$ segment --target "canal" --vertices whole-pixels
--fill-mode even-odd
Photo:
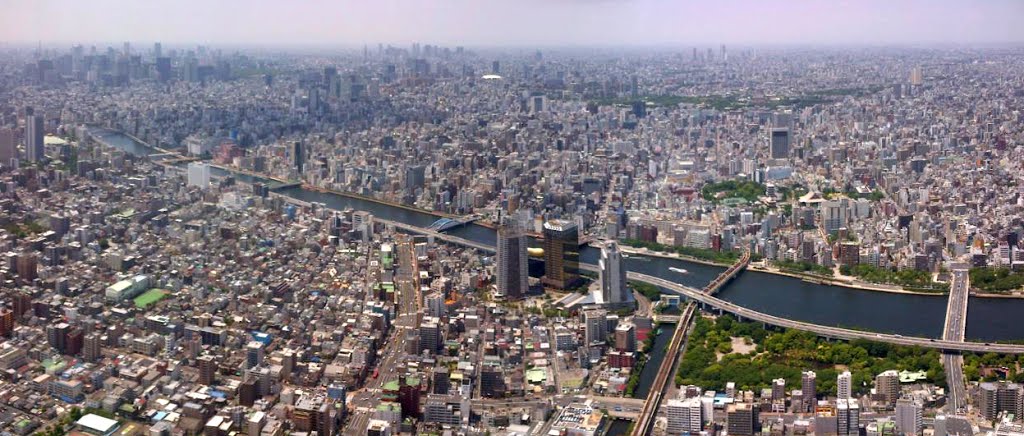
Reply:
[[[634,391],[633,398],[646,399],[664,358],[675,327],[675,324],[661,324],[648,334],[657,334],[650,350],[648,350],[648,360],[641,372],[638,384]],[[674,382],[670,380],[669,383]]]
[[[746,271],[720,291],[719,297],[741,306],[776,316],[824,325],[845,327],[910,336],[940,337],[947,300],[945,296],[934,296],[888,293],[809,283],[799,279],[759,272]],[[1024,340],[1024,323],[1017,318],[1024,310],[1024,299],[1010,299],[970,297],[966,333],[968,340],[989,341],[1005,341]],[[303,201],[323,203],[332,208],[363,210],[384,218],[423,227],[430,226],[439,216],[337,194],[309,191],[297,186],[276,191]],[[701,288],[717,276],[724,268],[679,260],[648,256],[630,255],[626,262],[626,269],[672,280],[685,285]],[[101,130],[93,135],[108,145],[139,155],[150,154],[150,149],[118,131]],[[495,244],[495,230],[473,224],[448,231],[453,235],[491,245]],[[584,246],[581,250],[581,262],[596,263],[599,250]],[[251,182],[259,178],[241,174],[233,174],[240,181]],[[670,267],[686,269],[686,274],[669,271]],[[229,172],[214,169],[214,176],[223,176]]]

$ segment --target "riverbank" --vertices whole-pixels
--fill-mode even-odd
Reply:
[[[620,245],[620,251],[627,254],[633,254],[652,257],[657,257],[678,260],[705,265],[727,268],[731,266],[731,264],[711,261],[690,256],[682,255],[650,250],[645,248],[637,248],[626,245]]]
[[[816,275],[808,274],[801,274],[782,270],[775,268],[760,266],[752,264],[747,268],[753,271],[799,279],[817,284],[841,287],[858,290],[876,292],[883,292],[887,293],[941,297],[947,297],[949,292],[927,292],[907,290],[894,285],[878,284],[863,282],[852,282],[839,279]],[[1024,295],[1020,294],[1002,294],[971,292],[969,296],[973,297],[1003,299],[1024,299]]]

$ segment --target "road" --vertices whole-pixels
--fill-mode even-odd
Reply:
[[[966,269],[953,269],[952,278],[943,333],[943,340],[963,342],[965,337],[966,319],[970,285],[969,274]],[[947,407],[951,413],[960,414],[966,413],[967,402],[966,385],[963,373],[963,359],[961,354],[947,352],[943,354],[942,360],[947,377],[948,393]]]
[[[366,434],[366,429],[374,408],[378,405],[382,384],[396,376],[395,370],[405,357],[405,336],[407,332],[418,327],[420,319],[422,300],[419,289],[418,268],[412,238],[402,235],[394,247],[397,265],[395,281],[399,311],[390,334],[386,339],[384,348],[376,367],[379,371],[378,377],[369,379],[363,388],[353,393],[347,401],[354,412],[343,430],[346,436],[362,436]]]

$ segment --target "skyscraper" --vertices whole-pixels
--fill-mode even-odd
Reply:
[[[0,165],[5,167],[10,166],[11,160],[17,157],[17,153],[15,137],[15,132],[13,129],[5,128],[0,128]]]
[[[293,167],[294,167],[300,175],[303,171],[303,165],[304,159],[302,142],[296,141],[292,144],[291,151],[291,158]]]
[[[26,107],[25,112],[25,134],[26,160],[30,162],[38,162],[43,159],[45,150],[44,141],[44,121],[42,115],[36,115],[32,107]]]
[[[626,282],[626,273],[619,248],[615,241],[610,241],[603,246],[601,252],[601,257],[599,260],[599,278],[601,286],[603,301],[610,304],[625,303],[632,300]]]
[[[497,292],[509,299],[518,299],[523,297],[528,289],[528,274],[527,239],[517,224],[509,220],[499,226],[497,241]]]
[[[837,397],[840,399],[847,399],[851,398],[851,380],[852,376],[849,371],[845,371],[837,376]]]
[[[578,278],[578,230],[576,224],[565,220],[551,220],[543,224],[544,241],[545,273],[543,280],[544,284],[553,288],[560,289],[571,288],[576,282]]]
[[[784,159],[789,156],[790,138],[790,133],[788,128],[774,128],[771,130],[770,145],[770,157],[773,159]]]

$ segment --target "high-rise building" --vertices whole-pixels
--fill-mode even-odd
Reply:
[[[485,397],[494,398],[503,397],[507,389],[505,383],[504,372],[501,366],[497,364],[487,364],[482,366],[480,373],[480,394]]]
[[[851,392],[852,384],[852,374],[848,371],[844,371],[838,375],[837,380],[837,397],[840,399],[847,399],[851,398],[852,390]]]
[[[896,401],[896,416],[895,421],[897,431],[901,434],[912,436],[920,435],[923,427],[922,406],[919,402],[912,398],[903,397]]]
[[[424,318],[420,325],[419,330],[420,341],[419,352],[427,350],[432,354],[437,352],[441,344],[441,332],[439,324],[440,320],[433,317],[424,317]]]
[[[789,157],[790,139],[790,133],[789,128],[772,128],[771,133],[769,148],[770,146],[770,157],[773,159],[785,159]]]
[[[923,76],[922,71],[920,66],[916,66],[912,68],[910,75],[909,81],[912,86],[921,86],[923,83]]]
[[[836,407],[837,425],[839,435],[846,435],[855,436],[859,434],[859,417],[860,413],[859,402],[855,399],[838,399]]]
[[[600,343],[605,341],[607,336],[607,311],[599,309],[588,310],[583,312],[585,335],[585,345],[588,346],[593,343]]]
[[[772,394],[771,399],[774,401],[782,399],[783,401],[785,398],[785,392],[786,380],[783,378],[779,378],[772,381]]]
[[[813,371],[803,371],[801,378],[801,390],[803,397],[803,404],[801,408],[805,412],[813,411],[813,408],[816,403],[817,390],[816,389],[816,373]]]
[[[877,398],[881,401],[887,404],[889,408],[893,408],[900,396],[899,373],[895,370],[887,370],[876,376],[875,381],[875,390]]]
[[[187,182],[189,186],[195,186],[205,190],[210,186],[211,176],[211,167],[209,164],[202,162],[192,162],[188,164],[187,171]]]
[[[50,346],[62,354],[65,354],[67,334],[70,330],[70,324],[63,322],[60,323],[47,325],[46,329],[48,342]]]
[[[83,356],[84,359],[89,362],[94,362],[100,359],[102,355],[102,346],[104,342],[103,336],[98,332],[92,332],[84,337]]]
[[[626,271],[620,250],[615,241],[609,241],[601,248],[601,256],[599,260],[599,278],[602,292],[603,302],[607,304],[613,304],[626,303],[632,301],[631,295],[627,286],[626,275]]]
[[[633,352],[637,350],[636,343],[636,329],[634,325],[629,323],[623,323],[616,326],[615,331],[615,348],[620,351],[629,352]]]
[[[171,59],[168,57],[157,57],[155,63],[155,69],[157,73],[158,81],[165,82],[171,79],[172,74]]]
[[[24,135],[26,154],[26,160],[30,162],[40,162],[44,157],[45,148],[44,141],[44,120],[42,114],[36,114],[31,106],[25,109],[25,130]]]
[[[1002,381],[997,383],[989,382],[981,383],[980,387],[979,404],[979,408],[982,415],[987,419],[991,421],[996,420],[1000,412],[1004,412],[1013,413],[1017,416],[1021,416],[1024,411],[1024,387],[1016,383]]]
[[[415,189],[423,187],[426,180],[426,167],[423,165],[412,165],[406,168],[406,173],[405,188],[411,192],[415,191]]]
[[[449,394],[450,384],[450,374],[446,366],[436,366],[433,371],[433,376],[432,391],[434,394],[445,395]]]
[[[703,408],[699,397],[693,397],[684,399],[671,399],[665,404],[665,409],[668,422],[667,429],[667,434],[671,435],[692,434],[699,434],[703,429]]]
[[[11,161],[17,157],[17,153],[15,135],[15,130],[8,128],[0,128],[0,167],[11,167]]]
[[[290,157],[292,161],[292,165],[300,175],[303,171],[304,155],[303,144],[299,141],[295,141],[292,145],[291,150]]]
[[[726,409],[727,417],[727,432],[730,435],[747,436],[753,436],[758,430],[758,408],[749,403],[733,403],[728,405]]]
[[[216,361],[212,355],[203,355],[198,358],[199,376],[199,383],[205,385],[212,385],[215,380],[215,374],[218,366]]]
[[[246,370],[260,365],[263,363],[264,357],[263,343],[256,341],[250,341],[246,347]]]
[[[545,273],[543,280],[544,284],[553,288],[560,289],[571,288],[578,281],[578,252],[579,248],[578,231],[576,224],[565,220],[552,220],[544,223],[543,227],[544,241]]]
[[[525,235],[515,223],[510,220],[500,226],[497,233],[497,290],[499,294],[513,300],[522,298],[528,290],[528,276],[527,239]]]
[[[5,307],[0,307],[0,336],[5,337],[9,337],[12,335],[14,328],[14,311]]]
[[[822,224],[827,235],[839,230],[840,228],[845,227],[848,217],[848,202],[844,199],[838,200],[831,200],[823,202],[820,204]]]

